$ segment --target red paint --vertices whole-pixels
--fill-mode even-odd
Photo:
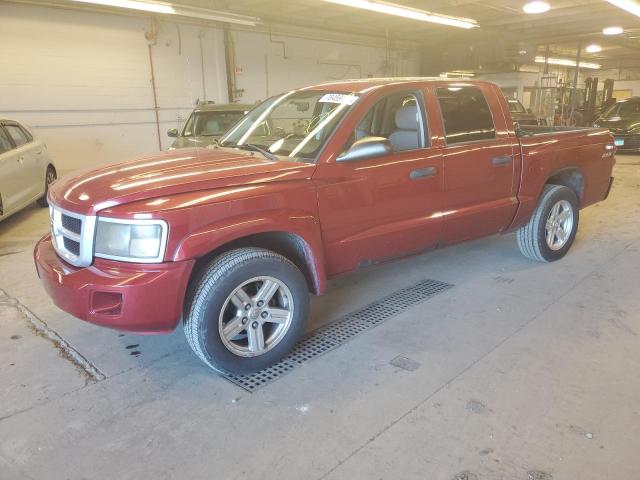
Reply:
[[[296,235],[302,243],[316,293],[324,293],[327,278],[367,264],[416,253],[441,245],[513,230],[527,222],[546,181],[556,172],[572,167],[585,177],[581,208],[606,198],[614,157],[605,155],[605,146],[612,143],[612,136],[604,130],[587,130],[517,138],[505,99],[496,85],[483,82],[465,82],[481,89],[492,112],[496,129],[495,139],[447,147],[435,88],[462,83],[439,80],[369,80],[306,87],[330,91],[357,92],[362,94],[322,150],[315,164],[268,160],[227,149],[211,150],[200,149],[172,151],[83,173],[57,182],[51,189],[51,202],[76,213],[132,219],[137,213],[163,219],[170,225],[164,264],[134,264],[96,259],[90,268],[75,268],[56,257],[48,235],[36,245],[35,256],[38,272],[54,302],[65,311],[90,322],[119,329],[150,333],[172,331],[180,319],[185,290],[196,260],[231,242],[256,233],[285,232]],[[420,92],[424,99],[429,147],[367,160],[340,163],[336,161],[362,115],[384,95],[403,90]],[[411,181],[410,172],[429,167],[436,168],[436,175]],[[495,167],[493,158],[507,155],[513,161]]]

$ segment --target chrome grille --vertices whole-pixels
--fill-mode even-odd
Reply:
[[[54,247],[59,256],[73,265],[78,266],[90,266],[93,260],[93,242],[96,220],[96,216],[87,216],[64,210],[50,203],[50,210],[52,241]]]
[[[61,216],[62,226],[66,229],[74,233],[79,234],[81,233],[82,225],[82,220],[79,218],[73,217],[69,215],[63,213]]]

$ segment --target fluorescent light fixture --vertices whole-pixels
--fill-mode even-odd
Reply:
[[[572,67],[576,67],[576,63],[574,60],[561,58],[551,58],[551,56],[548,60],[548,64]],[[600,69],[601,65],[596,63],[588,62],[580,62],[579,68],[594,69]],[[545,63],[545,56],[538,56],[534,58],[536,63]]]
[[[611,27],[607,27],[603,29],[602,33],[605,35],[617,35],[622,34],[625,30],[621,27],[617,26],[613,26]]]
[[[528,14],[538,14],[543,13],[549,11],[551,7],[547,2],[541,1],[531,1],[523,6],[523,11]]]
[[[161,14],[174,15],[200,19],[253,26],[261,23],[259,18],[240,15],[201,8],[181,5],[158,1],[126,0],[67,0],[71,2],[134,10]]]
[[[609,3],[637,16],[640,16],[640,4],[635,1],[631,0],[605,0]]]
[[[175,14],[175,10],[171,5],[163,3],[148,2],[132,0],[70,0],[79,3],[84,3],[100,5],[113,7],[152,12],[154,13],[171,14]]]
[[[602,51],[602,47],[600,45],[594,44],[590,44],[592,45],[588,45],[585,50],[588,53],[598,53]]]
[[[479,26],[475,20],[466,18],[446,16],[429,12],[423,10],[415,9],[387,2],[370,0],[323,0],[329,3],[337,4],[371,11],[386,14],[427,22],[467,29],[471,29]]]

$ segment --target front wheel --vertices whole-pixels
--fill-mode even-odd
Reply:
[[[268,250],[256,248],[242,248],[225,253],[213,260],[194,280],[187,297],[184,320],[184,330],[189,344],[196,355],[214,370],[224,373],[239,374],[251,373],[272,365],[289,353],[302,333],[308,315],[309,303],[309,294],[304,276],[294,264],[284,257]]]
[[[523,254],[530,259],[545,262],[555,261],[563,257],[569,250],[575,238],[578,226],[579,218],[578,200],[574,192],[565,186],[553,185],[546,185],[536,208],[529,222],[518,230],[517,235],[518,246]]]

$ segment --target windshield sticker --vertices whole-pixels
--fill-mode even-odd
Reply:
[[[335,103],[339,104],[352,105],[358,98],[358,96],[346,94],[326,94],[320,98],[318,102],[325,103]]]

